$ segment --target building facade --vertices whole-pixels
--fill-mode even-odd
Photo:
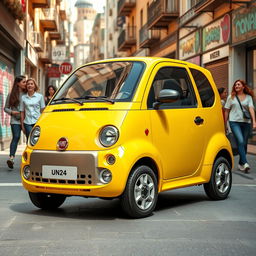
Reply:
[[[10,116],[4,112],[4,107],[7,95],[11,90],[15,76],[20,75],[25,75],[33,78],[37,81],[41,93],[44,94],[50,78],[48,76],[48,68],[52,66],[55,62],[52,57],[52,51],[58,44],[65,44],[65,39],[64,22],[66,19],[66,13],[65,8],[61,4],[67,0],[4,0],[0,2],[0,90],[0,103],[1,107],[0,114],[1,123],[0,130],[0,151],[9,146],[11,138]],[[55,78],[57,85],[60,78]]]

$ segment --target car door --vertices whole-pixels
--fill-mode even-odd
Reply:
[[[168,63],[163,63],[156,65],[149,80],[149,86],[151,86],[148,94],[147,107],[150,112],[152,135],[152,142],[157,149],[161,159],[163,170],[163,179],[172,179],[194,175],[199,168],[205,147],[205,141],[204,132],[205,126],[203,118],[201,118],[201,114],[199,104],[197,100],[198,93],[195,93],[187,67],[184,65],[172,65]],[[162,89],[170,89],[178,91],[180,95],[179,99],[173,102],[165,103],[161,104],[158,109],[154,109],[153,103]]]

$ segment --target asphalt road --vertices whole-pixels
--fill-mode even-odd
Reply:
[[[61,208],[55,211],[42,211],[33,206],[28,197],[27,192],[21,187],[18,167],[10,171],[6,166],[6,155],[0,155],[0,256],[24,255],[37,256],[70,255],[74,256],[81,255],[139,255],[162,255],[192,255],[212,255],[216,256],[255,255],[256,247],[256,156],[249,155],[249,160],[252,166],[252,172],[248,175],[233,171],[233,186],[229,198],[223,201],[210,201],[206,196],[202,186],[193,187],[171,191],[160,194],[157,206],[153,215],[144,219],[128,219],[121,210],[118,200],[107,201],[94,198],[87,199],[78,197],[69,197]],[[21,158],[17,158],[17,166]]]

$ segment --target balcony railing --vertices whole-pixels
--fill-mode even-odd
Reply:
[[[43,37],[41,33],[41,32],[36,31],[32,31],[31,34],[34,48],[39,52],[42,52],[44,47]]]
[[[51,0],[31,0],[33,8],[49,8],[51,3]]]
[[[194,6],[196,11],[197,12],[201,12],[201,11],[205,12],[209,12],[213,11],[223,3],[228,2],[230,2],[230,0],[193,0],[192,2],[192,6]],[[246,1],[249,2],[251,1]]]
[[[148,24],[149,28],[160,28],[167,27],[170,22],[171,21],[179,17],[179,1],[177,0],[157,0],[153,2],[149,5],[148,12]]]
[[[118,38],[118,50],[120,51],[124,51],[129,49],[133,46],[136,45],[136,27],[134,26],[127,26],[126,29],[123,29],[120,34]]]
[[[148,28],[148,24],[146,24],[140,29],[139,34],[139,39],[140,47],[143,48],[150,48],[155,42],[159,41],[160,37],[160,30],[158,29],[153,29],[149,30]]]
[[[129,15],[131,11],[136,5],[136,0],[119,0],[118,3],[118,15],[121,16],[125,16]]]
[[[54,8],[44,8],[46,9],[42,9],[42,11],[40,13],[40,22],[44,30],[50,31],[54,31],[58,30],[59,24],[58,15],[57,17],[56,9]]]

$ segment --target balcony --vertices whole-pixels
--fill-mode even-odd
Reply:
[[[131,11],[136,5],[136,0],[119,0],[118,3],[118,16],[125,16],[129,15]]]
[[[198,12],[211,12],[213,11],[222,4],[226,2],[227,3],[231,1],[229,0],[193,0],[192,3],[192,4],[195,8],[195,11]]]
[[[32,35],[33,45],[37,52],[42,52],[44,47],[43,37],[42,36],[41,32],[36,31],[32,31]]]
[[[160,40],[160,30],[156,29],[153,29],[149,30],[148,28],[148,24],[146,24],[140,29],[139,34],[139,42],[140,48],[148,48],[155,43]]]
[[[124,51],[128,50],[134,46],[136,45],[136,34],[135,36],[136,31],[136,27],[132,26],[127,26],[126,29],[123,29],[120,34],[118,38],[118,50],[120,51]]]
[[[31,0],[31,1],[33,8],[49,8],[50,6],[51,0]]]
[[[47,31],[54,31],[58,30],[59,22],[57,15],[56,10],[55,8],[45,8],[47,9],[42,9],[42,11],[40,13],[40,23],[44,30]]]
[[[177,0],[157,0],[153,2],[149,5],[148,12],[148,26],[150,29],[153,28],[163,28],[168,27],[169,23],[173,20],[177,19],[179,16],[179,1]]]
[[[41,61],[46,64],[52,63],[51,50],[51,44],[49,42],[45,42],[44,45],[44,51],[40,53],[39,52],[39,57],[40,61]]]

